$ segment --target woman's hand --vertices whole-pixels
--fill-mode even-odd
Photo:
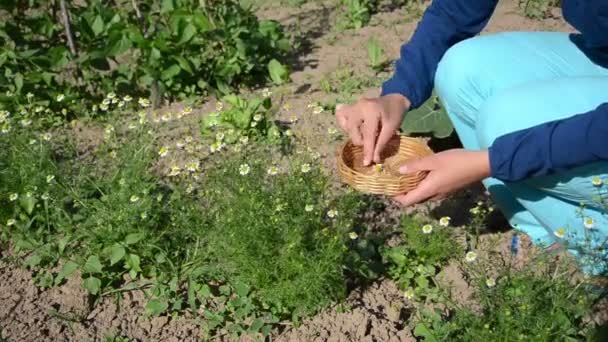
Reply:
[[[397,94],[391,94],[382,97],[367,99],[362,99],[351,105],[340,105],[336,107],[336,114],[337,120],[342,129],[349,135],[353,143],[358,146],[363,146],[364,156],[364,165],[370,165],[373,159],[376,163],[381,162],[380,158],[380,154],[388,142],[394,135],[401,124],[404,113],[410,108],[410,101],[404,96]]]
[[[490,170],[489,155],[487,150],[479,151],[470,151],[462,149],[452,149],[410,162],[401,167],[400,172],[403,174],[414,173],[418,171],[430,171],[425,179],[413,190],[406,194],[394,197],[401,205],[408,206],[431,199],[435,200],[443,198],[449,194],[466,186],[486,178],[490,176]]]

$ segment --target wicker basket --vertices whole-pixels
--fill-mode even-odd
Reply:
[[[337,165],[343,182],[362,192],[381,195],[393,196],[406,193],[415,188],[426,176],[427,172],[418,172],[414,174],[403,175],[399,174],[399,167],[408,161],[433,154],[433,152],[422,139],[396,135],[388,143],[381,156],[384,164],[373,164],[369,166],[363,166],[363,147],[354,145],[350,139],[338,152]]]

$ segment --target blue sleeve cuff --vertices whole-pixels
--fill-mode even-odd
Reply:
[[[566,119],[548,122],[526,129],[514,132],[498,137],[488,150],[492,177],[503,181],[512,182],[531,177],[536,177],[564,171],[582,165],[603,160],[608,160],[608,148],[606,143],[608,136],[608,102],[589,112],[576,115]]]

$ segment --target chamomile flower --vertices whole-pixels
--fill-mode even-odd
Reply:
[[[175,118],[179,120],[180,119],[184,116],[184,115],[182,111],[175,113]]]
[[[445,216],[440,218],[439,223],[440,226],[445,227],[449,226],[451,219],[449,216]]]
[[[16,193],[11,193],[9,196],[9,200],[12,201],[16,201],[18,199],[19,195]]]
[[[106,98],[106,99],[103,100],[101,104],[101,105],[106,106],[106,108],[111,104],[111,100]]]
[[[299,119],[296,115],[292,115],[290,118],[290,122],[293,123],[297,123]]]
[[[250,173],[250,166],[247,164],[241,164],[239,168],[239,173],[244,176]]]
[[[109,154],[110,158],[115,159],[117,156],[117,152],[114,150],[112,150]]]
[[[46,192],[41,195],[41,199],[45,201],[49,200],[50,198],[49,194]]]
[[[258,122],[256,121],[252,121],[250,125],[250,127],[254,128],[256,127]]]
[[[474,262],[477,258],[477,253],[472,251],[468,251],[465,256],[465,260],[470,263]]]
[[[338,211],[334,209],[332,209],[327,212],[327,216],[330,218],[334,218],[338,216]]]
[[[37,143],[37,140],[36,139],[32,139],[29,141],[29,145],[33,145]]]
[[[127,95],[125,96],[124,96],[122,100],[126,103],[128,103],[132,101],[134,99],[131,96]]]
[[[432,233],[433,229],[432,225],[428,224],[427,224],[422,227],[422,231],[424,234],[428,234]]]
[[[291,129],[287,129],[285,132],[285,135],[289,137],[293,136],[294,134],[292,130]]]
[[[182,148],[187,145],[186,144],[185,141],[180,139],[176,141],[176,147],[178,148]]]
[[[193,109],[191,108],[193,107],[187,106],[182,110],[182,112],[184,115],[188,115],[192,113]]]
[[[555,236],[561,239],[562,238],[564,237],[566,233],[566,229],[564,228],[558,228],[554,233]]]
[[[314,210],[314,206],[311,204],[307,204],[304,209],[305,209],[306,212],[312,212]]]
[[[134,203],[139,201],[140,198],[136,195],[132,195],[130,198],[130,202]]]
[[[601,178],[596,176],[592,178],[592,183],[593,185],[598,187],[602,185],[603,183],[602,179]]]
[[[208,126],[211,127],[216,127],[218,124],[218,120],[214,119],[215,120],[211,120],[208,122]]]
[[[337,129],[334,127],[329,127],[328,129],[328,133],[331,135],[333,135],[337,133]]]
[[[9,112],[4,110],[0,110],[0,123],[4,123],[8,118],[10,114]]]
[[[63,94],[58,94],[56,97],[56,102],[61,102],[65,99],[65,95]]]
[[[171,120],[172,118],[172,113],[168,112],[164,113],[161,117],[161,121],[163,122],[167,122]]]
[[[158,153],[160,157],[164,157],[168,155],[169,151],[169,147],[168,146],[165,146],[161,147],[161,148]]]
[[[12,226],[16,224],[16,220],[14,219],[8,219],[6,225],[8,226]]]
[[[583,222],[585,228],[589,229],[593,229],[595,227],[595,223],[593,219],[591,218],[585,218]]]
[[[137,124],[133,122],[132,122],[128,124],[128,128],[129,130],[133,130],[133,129],[137,128]]]
[[[292,107],[291,104],[287,103],[286,102],[283,106],[283,110],[287,111],[291,110]]]
[[[139,98],[138,103],[142,108],[146,108],[150,107],[151,104],[149,100],[145,98]]]
[[[0,130],[1,133],[5,134],[9,132],[10,132],[11,128],[11,127],[8,123],[7,121],[6,124],[5,122]]]
[[[114,126],[110,125],[106,125],[105,129],[104,131],[105,135],[110,135],[115,132],[115,130]]]
[[[239,140],[240,143],[244,145],[247,145],[249,140],[248,136],[242,136]]]
[[[225,134],[222,132],[218,132],[216,135],[216,140],[219,141],[223,141],[224,137],[225,139]]]
[[[190,172],[194,172],[198,171],[200,166],[200,162],[197,160],[193,160],[186,164],[186,169]]]
[[[263,117],[261,114],[256,114],[253,116],[253,120],[257,122],[261,121]]]
[[[52,137],[50,133],[46,132],[48,133],[44,133],[41,135],[41,139],[45,141],[50,141]]]
[[[46,177],[46,181],[47,183],[51,183],[55,178],[55,176],[53,175],[47,175]]]
[[[213,153],[217,152],[219,149],[219,145],[216,141],[215,143],[212,143],[209,148],[210,152]]]
[[[111,93],[108,93],[106,97],[111,100],[115,98],[116,98],[116,94],[113,92],[109,92]]]
[[[496,280],[493,278],[490,278],[486,279],[486,286],[490,288],[494,287],[496,284]]]
[[[349,238],[353,240],[354,240],[358,238],[358,234],[355,232],[350,232],[349,234]]]
[[[188,194],[192,193],[195,189],[194,185],[191,183],[190,183],[185,190]]]
[[[102,103],[99,107],[101,111],[107,111],[109,108],[110,107],[106,104]]]
[[[147,218],[148,217],[146,212],[142,212],[140,215],[140,218],[143,220]]]
[[[410,300],[414,298],[414,294],[415,295],[413,290],[411,289],[409,289],[404,292],[404,297],[406,300]]]
[[[124,107],[126,103],[124,101],[120,100],[118,103],[118,108],[122,108]]]
[[[189,135],[185,137],[185,142],[188,144],[192,143],[194,140],[195,139],[191,136]]]
[[[278,169],[276,166],[271,166],[267,171],[268,174],[272,176],[277,175],[279,170]]]
[[[96,105],[92,105],[91,109],[93,113],[94,111],[94,113],[98,112],[98,109],[99,107],[95,104]]]
[[[266,98],[270,97],[272,94],[272,92],[267,88],[265,88],[264,90],[263,88],[262,95],[265,99]]]
[[[315,106],[313,109],[313,114],[317,115],[318,114],[322,113],[324,110],[325,109],[321,106]]]
[[[26,95],[26,98],[29,100],[31,100],[34,96],[35,95],[30,92],[29,91]]]
[[[36,106],[38,107],[35,107],[34,111],[37,113],[39,113],[43,111],[44,111],[44,107],[40,106]]]
[[[311,165],[308,163],[306,163],[301,166],[301,172],[303,173],[307,173],[311,171]]]
[[[177,165],[173,164],[170,169],[170,171],[168,175],[171,177],[178,176],[181,172],[181,168]]]
[[[375,164],[374,166],[374,170],[377,172],[382,172],[384,169],[384,165],[382,164]]]
[[[216,111],[219,112],[223,110],[224,106],[222,102],[217,102],[215,106]]]

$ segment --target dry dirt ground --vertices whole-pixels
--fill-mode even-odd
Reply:
[[[0,259],[0,341],[103,341],[106,337],[123,336],[136,341],[190,341],[201,340],[200,328],[195,320],[188,317],[161,317],[150,319],[141,316],[145,302],[143,293],[135,291],[125,293],[123,300],[118,304],[113,297],[105,298],[94,307],[80,284],[80,278],[74,277],[61,287],[41,290],[34,285],[29,272],[14,266],[3,254]],[[332,27],[337,12],[329,2],[310,2],[301,6],[293,7],[269,3],[259,10],[260,17],[276,19],[302,33],[303,52],[293,60],[292,82],[286,86],[274,89],[273,100],[289,104],[292,109],[281,112],[282,118],[286,120],[294,115],[300,119],[293,129],[296,135],[311,147],[324,155],[330,167],[332,163],[333,152],[340,143],[327,129],[335,126],[332,113],[311,114],[308,103],[325,101],[330,97],[320,87],[321,81],[345,64],[356,74],[371,77],[386,77],[388,73],[372,76],[367,65],[366,43],[371,36],[379,39],[387,57],[392,59],[398,56],[400,45],[409,39],[416,25],[416,18],[406,20],[406,14],[403,9],[389,10],[374,15],[371,25],[360,29],[337,33]],[[391,281],[384,280],[364,289],[352,291],[342,311],[332,307],[305,322],[297,328],[288,326],[276,331],[273,340],[282,341],[416,341],[406,326],[412,310],[402,301],[402,295]],[[500,31],[530,31],[547,30],[568,31],[572,29],[561,19],[559,11],[555,11],[555,16],[541,21],[527,19],[520,15],[516,0],[502,1],[483,34]],[[474,189],[458,196],[450,205],[440,206],[429,213],[461,217],[481,193]],[[196,135],[198,128],[197,120],[200,114],[210,111],[214,101],[210,101],[188,119],[172,126],[167,133],[168,139],[187,134]],[[445,273],[465,298],[469,290],[455,268],[448,268]],[[493,234],[499,241],[499,249],[507,249],[510,234],[498,231]],[[361,94],[373,95],[378,93],[378,87],[368,87],[360,90]]]

